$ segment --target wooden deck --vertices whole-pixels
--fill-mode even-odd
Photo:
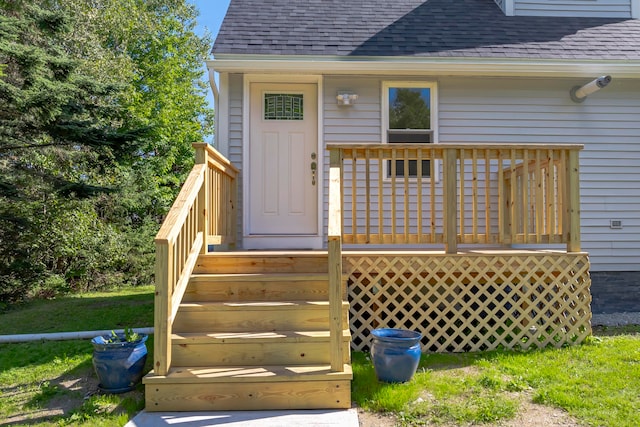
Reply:
[[[589,258],[580,248],[578,146],[434,144],[330,145],[327,251],[220,251],[220,247],[234,248],[237,235],[237,168],[207,144],[197,144],[196,164],[157,237],[154,370],[144,378],[147,411],[350,408],[350,350],[368,350],[372,328],[393,327],[421,331],[423,352],[455,352],[510,348],[555,347],[582,342],[591,332]],[[437,161],[443,165],[442,181],[436,189],[436,178],[423,186],[421,179],[409,179],[408,162],[429,159],[430,177],[435,177]],[[404,177],[395,179],[395,160],[405,161]],[[388,161],[392,166],[389,181],[382,174]],[[385,244],[385,249],[363,250],[373,244]],[[532,249],[516,249],[517,245],[534,245]],[[216,252],[208,253],[209,245],[218,245]]]

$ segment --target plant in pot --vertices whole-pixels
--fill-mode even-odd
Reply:
[[[122,393],[132,390],[141,379],[143,375],[143,371],[147,356],[146,342],[148,338],[147,334],[136,333],[130,328],[125,328],[123,333],[116,333],[112,331],[110,335],[95,336],[91,341],[94,348],[93,355],[93,366],[100,382],[99,387],[102,391],[110,393]]]

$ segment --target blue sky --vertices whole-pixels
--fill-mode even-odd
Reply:
[[[212,39],[215,39],[223,20],[225,14],[229,5],[230,0],[188,0],[192,3],[196,5],[200,13],[197,19],[196,31],[199,35],[203,35],[207,31],[212,35]],[[212,107],[214,103],[212,91],[209,90],[207,98],[208,102]],[[206,68],[203,64],[203,69],[206,70]],[[206,74],[204,74],[206,80]]]
[[[190,0],[191,3],[195,4],[199,10],[200,14],[197,20],[197,25],[196,30],[199,34],[203,34],[206,29],[211,33],[214,39],[218,32],[223,19],[229,5],[230,0]]]

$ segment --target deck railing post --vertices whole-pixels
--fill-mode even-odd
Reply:
[[[343,334],[342,313],[343,290],[342,275],[342,221],[341,188],[342,150],[336,149],[330,151],[329,192],[328,235],[328,257],[330,324],[330,346],[331,370],[335,372],[342,372],[344,368],[343,361],[344,357],[342,343]]]
[[[203,233],[203,243],[201,251],[202,255],[208,253],[209,220],[209,209],[211,197],[210,196],[209,170],[207,169],[204,174],[204,182],[198,194],[198,203],[199,211],[197,217],[197,231]],[[208,165],[207,143],[194,143],[193,146],[196,150],[195,163]]]
[[[569,234],[567,244],[567,252],[581,252],[580,223],[580,194],[579,171],[579,151],[574,149],[569,151],[568,168],[566,190],[569,196],[569,206],[568,210],[569,218]]]
[[[443,210],[444,235],[445,251],[448,254],[452,254],[457,253],[457,218],[458,214],[457,209],[457,152],[459,151],[454,148],[445,148],[443,151],[443,193],[444,197]]]

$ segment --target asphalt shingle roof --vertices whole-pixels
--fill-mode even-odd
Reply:
[[[349,56],[479,57],[494,58],[640,60],[640,20],[604,18],[506,17],[492,0],[232,0],[213,48],[213,54]]]

